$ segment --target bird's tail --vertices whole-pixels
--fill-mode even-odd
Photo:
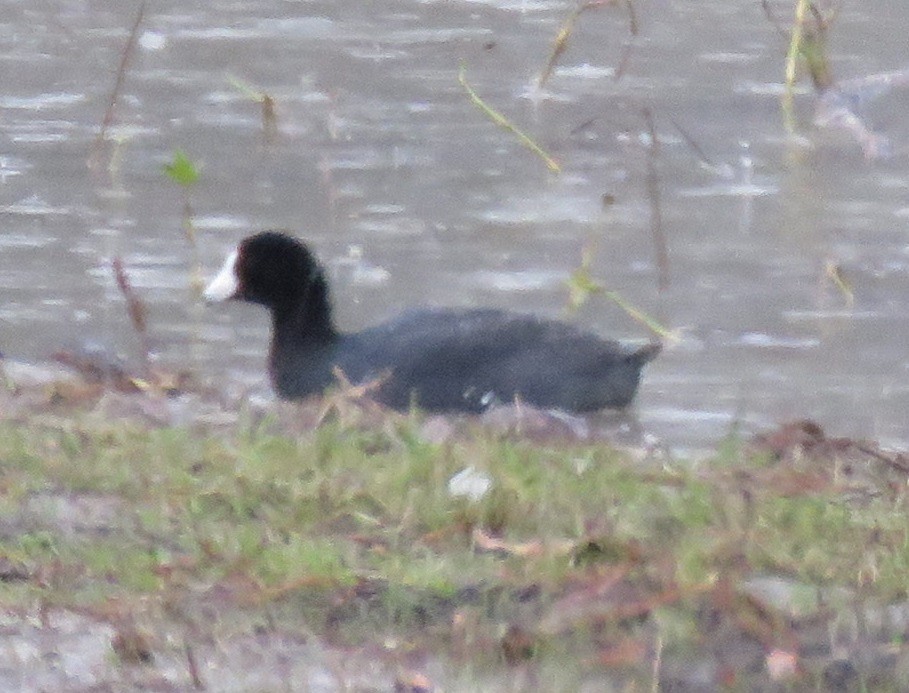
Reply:
[[[626,357],[627,362],[639,368],[641,368],[656,357],[661,351],[663,347],[662,343],[658,341],[653,341],[628,353]]]

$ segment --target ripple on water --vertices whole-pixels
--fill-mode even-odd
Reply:
[[[698,410],[690,408],[660,407],[648,407],[648,418],[656,419],[668,423],[682,423],[697,422],[706,423],[729,424],[735,419],[734,414],[728,411],[718,411]]]
[[[210,230],[236,230],[249,228],[251,225],[248,218],[231,215],[204,215],[206,216],[194,217],[193,224],[197,229]]]
[[[608,66],[597,66],[586,63],[576,65],[559,67],[555,68],[555,75],[559,77],[582,79],[600,79],[614,76],[616,71],[614,67]]]
[[[81,93],[53,92],[55,93],[44,93],[33,96],[0,96],[0,108],[28,110],[41,110],[59,108],[63,108],[86,101],[86,95]]]
[[[56,316],[49,315],[47,310],[39,306],[31,307],[26,306],[20,303],[12,303],[0,309],[0,320],[9,324],[16,324],[29,325],[33,323],[44,323],[54,320]],[[12,286],[4,288],[17,288]]]
[[[37,195],[33,195],[2,208],[3,213],[27,216],[40,216],[67,215],[73,213],[70,207],[57,207],[49,205],[41,198]]]
[[[756,332],[748,332],[738,337],[733,344],[752,347],[763,348],[808,349],[815,348],[821,345],[820,339],[815,338],[799,338],[785,337]]]
[[[710,63],[735,64],[745,64],[754,62],[764,57],[763,53],[720,52],[719,52],[705,53],[698,56],[699,61]]]
[[[157,135],[161,132],[160,128],[147,126],[134,123],[120,124],[112,125],[107,131],[109,139],[113,141],[121,140],[126,141],[134,139],[143,136]]]
[[[47,246],[56,240],[55,236],[44,234],[31,232],[27,234],[19,233],[6,233],[0,234],[0,249],[23,248],[41,248]]]
[[[781,314],[785,320],[792,322],[811,321],[822,319],[847,319],[851,321],[874,319],[880,319],[885,316],[881,311],[867,310],[859,310],[844,308],[833,308],[835,309],[797,310],[784,310]]]
[[[410,52],[400,49],[390,49],[374,45],[374,46],[351,47],[346,51],[349,56],[355,59],[372,61],[373,62],[382,62],[394,60],[404,60],[411,56]]]
[[[360,218],[352,225],[359,232],[370,234],[374,233],[386,236],[417,236],[423,234],[427,228],[426,222],[419,218],[398,216],[393,218]]]
[[[219,112],[196,116],[197,123],[222,129],[259,130],[263,127],[261,118],[250,114],[231,113]]]
[[[17,157],[4,156],[0,156],[0,182],[4,182],[7,177],[20,175],[33,166],[25,160]]]
[[[485,288],[505,292],[520,292],[545,289],[561,285],[565,278],[564,274],[550,270],[502,271],[495,271],[483,270],[469,274],[464,283],[473,287]]]
[[[787,93],[787,88],[784,83],[772,82],[759,82],[746,80],[735,86],[733,90],[736,93],[742,93],[760,96],[771,96],[778,97]],[[808,94],[812,92],[812,88],[807,85],[795,85],[792,89],[793,93],[799,95]]]
[[[539,197],[520,196],[506,200],[503,206],[489,209],[481,214],[481,218],[486,221],[499,224],[511,224],[551,222],[569,222],[586,223],[597,219],[601,213],[601,207],[588,195],[571,195],[562,194]]]
[[[280,36],[301,39],[310,39],[329,38],[335,29],[335,21],[324,17],[295,17],[297,18],[260,19],[251,24],[243,26],[231,26],[182,29],[175,32],[176,38],[208,41],[223,40],[272,39]]]
[[[91,130],[68,120],[59,120],[37,119],[30,115],[23,116],[24,120],[13,121],[6,124],[5,128],[10,140],[16,143],[53,143],[72,140],[76,132],[81,131],[87,133]]]
[[[680,197],[690,198],[711,197],[757,197],[775,195],[779,192],[778,186],[768,182],[762,185],[754,183],[739,183],[717,182],[717,183],[702,187],[682,189],[676,194]]]
[[[390,32],[383,41],[395,45],[406,45],[437,43],[446,43],[470,39],[478,39],[492,35],[493,31],[485,26],[475,28],[464,28],[442,29],[435,28],[427,29],[407,29]]]
[[[129,258],[125,261],[126,271],[133,288],[157,292],[188,289],[190,283],[189,272],[186,268],[184,260],[176,259],[164,262],[160,261],[154,264],[143,264],[133,258]],[[99,266],[87,270],[87,274],[104,286],[110,288],[115,284],[109,264],[105,263]]]
[[[144,31],[139,39],[139,46],[144,50],[152,52],[163,49],[167,44],[167,35],[162,33],[151,31]]]
[[[472,4],[487,5],[503,11],[514,11],[522,13],[538,12],[561,11],[565,11],[565,3],[561,0],[460,0],[466,4]],[[450,0],[420,0],[424,4],[452,4]]]

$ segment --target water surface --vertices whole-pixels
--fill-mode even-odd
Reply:
[[[263,390],[267,316],[252,306],[204,309],[190,290],[192,255],[181,228],[182,191],[161,172],[178,146],[202,167],[202,179],[190,192],[203,262],[210,272],[239,237],[266,226],[293,229],[312,242],[330,269],[341,326],[357,330],[413,304],[507,307],[566,318],[566,281],[588,247],[595,249],[591,272],[601,283],[679,332],[682,338],[647,369],[635,412],[645,430],[677,449],[709,445],[738,422],[750,430],[794,417],[814,417],[832,432],[907,445],[909,258],[909,127],[904,120],[909,94],[896,90],[867,105],[868,123],[891,139],[895,155],[868,162],[850,136],[811,128],[812,95],[806,87],[796,100],[804,138],[787,137],[778,108],[786,44],[753,0],[637,2],[640,30],[621,80],[615,74],[628,37],[627,17],[617,7],[585,12],[545,89],[534,87],[555,35],[575,3],[558,1],[278,2],[149,3],[102,161],[114,164],[94,172],[87,167],[137,5],[23,0],[0,7],[0,213],[0,348],[5,354],[39,360],[72,340],[105,341],[135,360],[137,345],[109,268],[111,256],[122,255],[133,283],[148,302],[157,358]],[[879,0],[844,9],[830,37],[835,76],[851,78],[905,66],[909,11],[901,0]],[[456,77],[461,60],[475,90],[542,144],[564,167],[558,176],[470,103]],[[568,318],[606,336],[646,340],[648,331],[600,295]],[[656,171],[669,261],[669,286],[659,289],[648,177]],[[276,102],[278,136],[267,142],[259,105],[233,85],[231,76],[269,94]],[[824,276],[828,263],[838,265],[854,290],[854,305]],[[652,169],[644,108],[652,113],[660,146]],[[774,3],[779,18],[787,20],[791,3]]]

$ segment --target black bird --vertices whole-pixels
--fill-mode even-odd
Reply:
[[[268,230],[242,240],[203,293],[208,302],[236,299],[264,305],[272,314],[272,333],[269,360],[270,379],[280,398],[297,399],[321,392],[334,382],[337,367],[351,384],[375,383],[369,394],[375,399],[398,410],[414,406],[431,411],[457,411],[478,413],[497,403],[511,403],[516,399],[534,406],[576,412],[625,407],[636,393],[642,367],[659,353],[661,345],[655,342],[632,350],[564,323],[524,314],[490,309],[414,309],[380,325],[353,333],[340,333],[334,325],[328,287],[322,267],[303,243],[284,233]]]

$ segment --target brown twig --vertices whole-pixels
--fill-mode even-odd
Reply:
[[[192,648],[188,640],[184,640],[184,649],[187,661],[188,670],[193,687],[197,690],[206,690],[207,687],[201,677],[197,662]]]
[[[97,166],[104,140],[108,129],[113,120],[115,108],[122,86],[127,68],[137,40],[139,28],[144,17],[146,2],[142,0],[130,32],[127,43],[122,51],[114,85],[110,95],[109,103],[104,115],[99,133],[95,140],[89,160],[89,167],[93,169]]]
[[[614,81],[618,81],[623,77],[627,70],[628,64],[629,64],[634,46],[634,42],[630,40],[624,44],[618,64],[614,74]]]
[[[677,123],[674,119],[670,118],[669,121],[703,164],[714,171],[718,170],[718,166],[709,158],[702,148],[694,138]]]
[[[623,47],[621,56],[616,69],[614,77],[614,81],[620,80],[624,75],[630,62],[631,57],[635,43],[634,38],[639,34],[638,21],[632,0],[626,0],[626,6],[629,16],[629,30],[630,36],[626,41]]]
[[[204,286],[203,272],[200,252],[194,222],[194,214],[191,203],[188,188],[183,188],[184,200],[182,222],[182,226],[183,230],[191,249],[192,257],[192,265],[190,282],[190,286],[197,295],[201,296]]]
[[[614,3],[618,0],[589,0],[576,8],[562,24],[553,43],[553,47],[547,62],[538,79],[537,86],[542,88],[551,75],[559,58],[567,48],[568,42],[574,29],[575,24],[582,13],[588,10],[603,7]],[[636,33],[636,21],[632,11],[632,34]],[[629,5],[631,0],[626,0]]]
[[[624,0],[629,14],[629,30],[632,36],[637,36],[639,32],[639,26],[636,13],[633,4],[632,0]]]
[[[263,94],[261,102],[263,127],[263,134],[266,144],[272,144],[276,139],[278,130],[277,123],[277,117],[274,99],[269,94]]]
[[[275,140],[278,133],[276,105],[273,97],[265,92],[257,89],[240,79],[232,75],[227,75],[228,81],[239,91],[254,101],[260,103],[261,107],[263,134],[266,144],[272,144]]]
[[[784,39],[788,39],[788,34],[783,28],[781,24],[774,14],[768,0],[761,0],[761,4],[766,17],[770,23],[774,26],[780,36]]]
[[[147,326],[147,309],[144,303],[133,288],[126,273],[122,259],[118,256],[112,259],[112,265],[117,285],[126,302],[128,314],[133,327],[139,339],[142,359],[146,376],[150,373],[150,353]]]
[[[650,143],[647,155],[647,168],[646,183],[651,212],[651,230],[655,248],[658,277],[658,288],[661,293],[668,288],[670,279],[668,253],[666,240],[663,228],[659,178],[657,163],[659,152],[659,144],[652,114],[649,108],[645,107],[642,112],[650,138]]]

